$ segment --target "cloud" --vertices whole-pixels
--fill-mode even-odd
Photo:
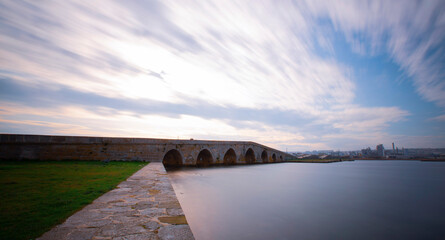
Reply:
[[[238,128],[250,128],[254,126],[245,123],[253,120],[261,123],[289,128],[294,126],[327,125],[346,130],[358,132],[385,128],[389,122],[397,122],[403,120],[408,113],[395,107],[364,108],[354,105],[344,105],[340,109],[309,112],[306,116],[305,111],[293,111],[278,109],[262,109],[231,106],[223,106],[206,102],[199,99],[185,98],[182,103],[174,103],[151,100],[142,101],[129,98],[112,98],[94,94],[77,91],[61,86],[46,90],[45,86],[31,87],[19,83],[10,79],[0,78],[0,96],[2,100],[22,103],[29,106],[49,108],[58,108],[66,105],[77,106],[87,109],[105,108],[120,111],[131,112],[135,115],[161,115],[176,118],[181,115],[190,115],[208,119],[217,119],[226,121]]]
[[[396,107],[384,107],[364,108],[352,105],[354,106],[347,106],[336,111],[329,111],[321,113],[322,117],[319,118],[319,122],[327,124],[331,123],[333,127],[349,131],[350,132],[367,132],[380,131],[388,127],[390,122],[398,122],[404,120],[406,116],[411,115],[407,112]]]
[[[114,2],[107,2],[107,8],[103,9],[93,4],[67,2],[42,4],[32,3],[4,3],[2,14],[8,21],[2,22],[2,58],[3,69],[15,73],[25,72],[33,77],[33,82],[56,83],[80,90],[108,96],[121,96],[144,99],[180,101],[174,97],[177,93],[218,103],[243,107],[295,109],[317,104],[332,104],[348,102],[354,97],[354,84],[343,69],[334,62],[321,59],[310,53],[310,33],[307,28],[308,23],[302,11],[292,6],[275,6],[271,3],[259,4],[253,11],[250,4],[233,5],[189,2],[186,8],[171,2],[162,3],[152,2],[141,4]],[[160,78],[152,72],[166,72],[163,83],[149,77]],[[71,9],[67,13],[59,9]],[[232,12],[230,16],[223,13]]]
[[[75,134],[76,126],[84,126],[77,132],[159,137],[198,136],[205,138],[255,139],[275,146],[328,147],[334,143],[323,140],[323,136],[347,136],[351,139],[367,131],[380,134],[390,124],[405,120],[409,113],[397,106],[383,106],[366,107],[355,104],[356,86],[351,67],[337,61],[332,56],[335,47],[331,39],[334,30],[341,29],[354,50],[364,55],[388,51],[396,62],[410,75],[415,77],[414,84],[422,96],[441,105],[444,100],[443,71],[440,64],[443,38],[442,28],[444,21],[440,14],[443,5],[433,2],[438,7],[421,9],[419,14],[433,16],[424,20],[416,15],[417,4],[413,2],[396,6],[383,2],[283,2],[277,5],[274,1],[254,2],[221,2],[173,1],[39,2],[10,1],[0,3],[0,95],[0,103],[7,105],[16,104],[21,111],[15,112],[9,107],[2,107],[3,125],[21,128],[17,124],[40,126],[44,123],[54,131]],[[327,18],[333,24],[333,29],[319,21]],[[330,57],[324,57],[317,53],[320,46]],[[72,124],[73,128],[62,125],[50,125],[52,121],[62,124]],[[181,127],[168,129],[167,124]],[[408,19],[409,14],[417,16],[413,20]],[[56,115],[54,108],[63,112]]]
[[[440,115],[430,119],[432,121],[436,121],[445,122],[445,114],[441,114],[443,115]]]
[[[50,134],[68,134],[70,130],[75,134],[97,135],[101,133],[111,136],[144,136],[173,138],[177,136],[210,139],[253,140],[282,148],[286,146],[319,146],[314,140],[314,135],[319,137],[315,139],[320,142],[323,135],[344,132],[364,133],[383,129],[388,122],[396,122],[402,120],[406,113],[395,108],[378,108],[371,111],[350,106],[340,111],[320,112],[318,116],[306,116],[299,112],[276,109],[260,109],[213,105],[199,100],[186,99],[187,104],[179,104],[157,101],[142,101],[125,98],[116,99],[93,94],[85,93],[62,87],[46,90],[44,86],[34,87],[20,84],[15,81],[6,79],[0,79],[0,106],[0,116],[4,125],[16,127],[17,124],[44,127]],[[20,122],[20,119],[29,119]]]
[[[434,103],[443,108],[445,107],[445,69],[443,65],[445,58],[445,22],[444,18],[445,4],[442,0],[426,2],[414,1],[370,1],[339,2],[335,1],[308,1],[308,7],[314,16],[330,18],[334,26],[345,34],[347,40],[352,46],[352,50],[363,55],[370,54],[380,54],[387,52],[391,55],[393,60],[411,77],[418,93],[425,99]]]

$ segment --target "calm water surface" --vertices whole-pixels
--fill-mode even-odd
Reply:
[[[445,162],[393,161],[356,161],[327,164],[307,163],[287,163],[177,170],[169,172],[169,176],[196,239],[445,239]]]

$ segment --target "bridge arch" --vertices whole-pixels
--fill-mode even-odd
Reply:
[[[245,161],[248,165],[249,164],[255,163],[256,159],[255,158],[255,154],[252,148],[249,148],[246,152],[245,157]]]
[[[196,165],[199,166],[207,166],[213,163],[213,157],[211,153],[208,149],[202,149],[199,153],[197,157]]]
[[[232,149],[234,148],[229,148],[226,152],[223,159],[223,163],[227,165],[231,165],[236,163],[236,154],[234,150]]]
[[[171,149],[164,155],[162,163],[165,165],[163,166],[178,166],[182,165],[183,161],[182,161],[183,159],[181,153],[177,150],[175,149]]]
[[[284,161],[283,160],[283,158],[281,154],[279,157],[280,158],[280,162]]]
[[[272,161],[275,162],[276,162],[276,155],[274,152],[272,155]]]
[[[261,154],[261,158],[263,163],[267,163],[268,161],[268,155],[266,150],[263,150]]]

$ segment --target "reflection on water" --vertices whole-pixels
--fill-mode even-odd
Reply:
[[[289,163],[203,168],[192,168],[169,171],[169,176],[196,239],[445,239],[445,162],[391,161],[356,161],[326,164],[308,163]]]

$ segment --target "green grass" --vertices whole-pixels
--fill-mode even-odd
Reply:
[[[96,161],[72,161],[50,162],[32,162],[28,161],[22,162],[0,162],[0,239],[10,240],[19,239],[32,239],[38,237],[56,225],[64,221],[68,217],[106,192],[111,190],[138,170],[148,163],[138,162],[114,162],[104,163]]]

